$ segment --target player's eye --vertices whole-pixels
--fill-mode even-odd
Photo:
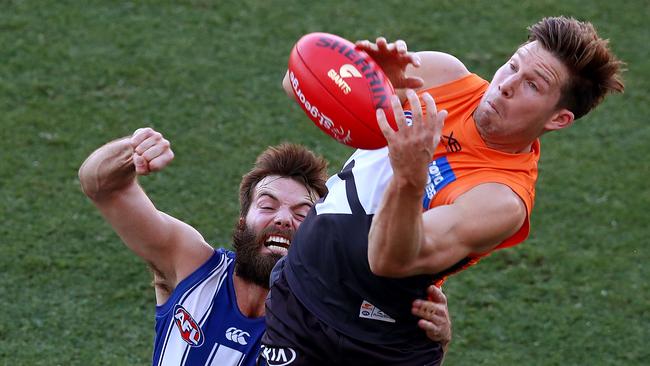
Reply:
[[[535,91],[538,91],[538,87],[537,86],[534,82],[530,81],[528,83],[529,87]]]

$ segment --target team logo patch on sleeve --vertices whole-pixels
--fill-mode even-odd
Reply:
[[[456,177],[446,157],[441,157],[429,163],[428,170],[428,177],[423,200],[423,208],[427,210],[434,196],[443,188],[447,185],[456,180]]]
[[[204,336],[202,330],[197,323],[192,317],[189,312],[180,305],[176,305],[174,309],[174,320],[177,327],[183,340],[192,347],[200,347],[204,341]]]

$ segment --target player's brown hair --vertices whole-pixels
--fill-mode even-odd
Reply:
[[[544,48],[556,56],[569,69],[570,77],[564,85],[558,105],[559,108],[565,108],[573,112],[575,120],[582,117],[599,104],[608,92],[622,92],[624,87],[621,75],[623,63],[613,54],[608,45],[608,40],[600,38],[592,24],[588,22],[582,22],[570,17],[559,16],[561,17],[548,17],[529,27],[529,33],[528,42],[538,41]]]
[[[290,178],[302,184],[307,188],[309,192],[315,192],[320,198],[327,193],[326,181],[327,179],[327,161],[320,156],[318,156],[301,145],[291,144],[281,144],[281,145],[270,147],[260,154],[257,159],[253,169],[244,175],[240,185],[240,217],[246,217],[252,201],[254,188],[265,176],[275,175]]]

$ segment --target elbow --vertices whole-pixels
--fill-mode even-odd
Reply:
[[[369,266],[371,271],[374,275],[379,276],[393,278],[400,278],[405,277],[408,275],[405,270],[406,266],[400,264],[393,259],[384,257],[377,255],[373,255],[369,252],[368,258]]]
[[[374,260],[369,260],[369,266],[372,273],[377,276],[388,277],[392,277],[390,276],[391,272],[389,266],[385,265],[385,263],[381,261]]]
[[[86,162],[78,169],[78,177],[83,193],[92,200],[96,200],[99,194],[99,189],[95,179],[92,178],[92,174],[90,173]]]

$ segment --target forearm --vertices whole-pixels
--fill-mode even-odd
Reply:
[[[133,148],[128,137],[110,142],[93,152],[84,162],[78,172],[81,185],[84,192],[87,196],[94,200],[99,200],[117,191],[124,189],[135,182],[135,168],[133,162]]]
[[[393,178],[384,193],[382,202],[373,220],[369,234],[368,257],[371,269],[376,274],[386,276],[402,276],[402,270],[410,265],[418,256],[421,249],[423,237],[422,211],[421,207],[422,189],[408,184],[401,183]]]

